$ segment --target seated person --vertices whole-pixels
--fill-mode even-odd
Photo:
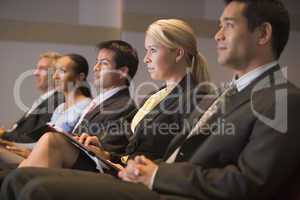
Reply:
[[[123,152],[128,143],[128,137],[131,137],[126,131],[116,134],[112,132],[120,123],[120,119],[124,119],[126,121],[128,116],[130,119],[131,113],[136,113],[136,106],[133,100],[131,99],[128,87],[137,70],[138,64],[138,59],[137,54],[133,48],[127,42],[116,40],[102,42],[98,46],[99,50],[96,64],[94,68],[94,84],[98,89],[100,93],[88,106],[89,110],[82,115],[72,131],[73,134],[79,135],[88,132],[101,139],[101,143],[104,148],[109,151],[118,153]],[[56,151],[60,154],[66,156],[68,155],[68,150],[64,151],[64,144],[62,144],[60,140],[66,142],[62,136],[49,132],[39,141],[31,154],[35,154],[36,149],[53,148],[47,140],[54,141],[56,148],[63,151]],[[53,152],[53,155],[58,155]],[[48,154],[46,149],[45,153]],[[66,152],[63,154],[60,152]]]
[[[35,77],[35,82],[36,88],[42,92],[42,95],[35,101],[30,109],[17,121],[14,124],[11,128],[6,130],[2,129],[1,139],[21,143],[27,143],[36,142],[44,132],[42,131],[35,132],[34,130],[45,125],[51,118],[53,112],[57,106],[63,102],[62,94],[58,95],[60,94],[54,89],[54,81],[48,77],[52,77],[56,62],[62,56],[55,52],[47,52],[40,55],[36,68],[33,73]]]
[[[185,120],[194,108],[196,99],[198,94],[206,94],[205,88],[197,88],[200,91],[195,91],[196,85],[208,80],[208,74],[203,59],[198,52],[195,33],[184,21],[169,19],[171,20],[158,21],[149,26],[145,40],[146,55],[144,61],[152,79],[165,81],[166,85],[149,97],[134,116],[130,126],[130,128],[133,133],[125,152],[121,154],[117,154],[106,149],[102,140],[97,137],[92,135],[84,134],[77,139],[81,142],[86,145],[97,154],[104,156],[114,162],[126,164],[126,159],[136,155],[143,154],[153,159],[161,159],[165,152],[167,146],[173,137],[181,133]],[[59,167],[96,170],[95,164],[73,145],[56,135],[46,135],[40,139],[39,144],[32,153],[20,166],[28,166]],[[101,61],[106,50],[100,49],[97,60]],[[102,68],[102,63],[96,63],[95,68]],[[65,151],[65,155],[60,153]],[[98,148],[103,146],[103,149]]]
[[[85,58],[79,55],[75,54],[69,54],[65,55],[57,61],[56,71],[54,74],[53,78],[56,82],[56,86],[57,90],[63,92],[65,99],[65,103],[63,103],[57,107],[52,116],[49,124],[55,128],[63,132],[71,132],[78,121],[84,109],[88,106],[91,101],[91,93],[87,82],[87,78],[89,69],[88,63]]]
[[[89,69],[88,64],[85,58],[79,55],[75,54],[68,54],[59,58],[56,63],[56,69],[53,78],[55,80],[56,90],[64,94],[65,102],[58,106],[55,110],[48,124],[54,128],[64,132],[70,132],[78,121],[81,114],[85,107],[90,103],[91,99],[90,100],[91,95],[90,90],[86,81]],[[15,153],[20,156],[26,158],[29,154],[35,143],[29,143],[23,144],[15,143],[8,141],[2,141],[2,144],[6,146],[4,147],[11,152]],[[7,152],[5,154],[3,148],[0,155],[2,163],[5,161],[4,157],[13,156]],[[16,162],[20,162],[18,158]]]
[[[220,27],[215,37],[218,49],[218,62],[222,65],[231,68],[236,78],[232,81],[236,88],[235,92],[228,89],[214,102],[200,118],[195,127],[194,131],[190,131],[187,137],[176,143],[177,137],[171,142],[164,162],[157,164],[142,156],[137,156],[134,160],[130,160],[126,168],[119,173],[120,180],[104,174],[63,169],[29,168],[19,168],[9,175],[3,184],[1,190],[1,198],[7,200],[37,200],[41,199],[56,200],[88,199],[93,200],[107,199],[114,200],[160,200],[164,199],[189,200],[258,200],[291,199],[288,194],[281,196],[286,186],[289,188],[290,184],[299,172],[299,164],[300,126],[299,122],[300,108],[300,92],[298,88],[288,81],[279,66],[278,60],[288,40],[290,26],[288,14],[281,0],[226,0],[227,4],[220,19]]]

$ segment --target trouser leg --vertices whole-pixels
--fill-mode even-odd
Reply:
[[[71,170],[55,169],[31,168],[25,168],[16,170],[7,177],[3,184],[1,192],[3,196],[3,199],[11,200],[15,199],[22,200],[41,200],[39,199],[60,200],[62,199],[67,200],[87,200],[85,199],[94,200],[108,199],[113,200],[154,200],[160,198],[158,194],[150,190],[146,187],[140,184],[128,183],[115,178],[109,175],[87,172]]]

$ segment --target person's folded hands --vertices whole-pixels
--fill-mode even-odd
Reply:
[[[143,156],[136,156],[133,160],[129,160],[126,167],[122,170],[118,174],[121,179],[125,181],[137,183],[141,183],[147,186],[148,188],[151,183],[151,180],[153,175],[159,166],[152,161]]]

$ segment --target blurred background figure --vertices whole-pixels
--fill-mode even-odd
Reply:
[[[54,82],[52,78],[55,67],[56,61],[62,56],[55,52],[47,52],[40,55],[36,68],[34,72],[35,80],[35,85],[38,90],[42,93],[38,99],[34,101],[30,109],[18,120],[13,124],[11,128],[6,130],[2,130],[1,139],[21,143],[29,143],[37,141],[41,135],[43,131],[35,132],[31,132],[34,130],[44,125],[49,122],[53,112],[58,105],[63,102],[62,96],[56,91],[54,86]]]

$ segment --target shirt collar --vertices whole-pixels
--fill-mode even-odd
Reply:
[[[245,74],[237,79],[234,77],[232,81],[235,85],[237,89],[238,92],[242,91],[245,88],[254,80],[261,75],[266,71],[277,65],[278,65],[278,61],[275,61],[268,63],[257,68]]]
[[[96,103],[96,107],[97,106],[99,105],[106,100],[111,97],[118,92],[128,87],[126,86],[119,86],[121,87],[116,87],[112,89],[102,92],[99,92],[101,93],[92,100]]]
[[[45,100],[55,93],[55,91],[57,90],[54,89],[50,90],[40,96],[40,99]]]

